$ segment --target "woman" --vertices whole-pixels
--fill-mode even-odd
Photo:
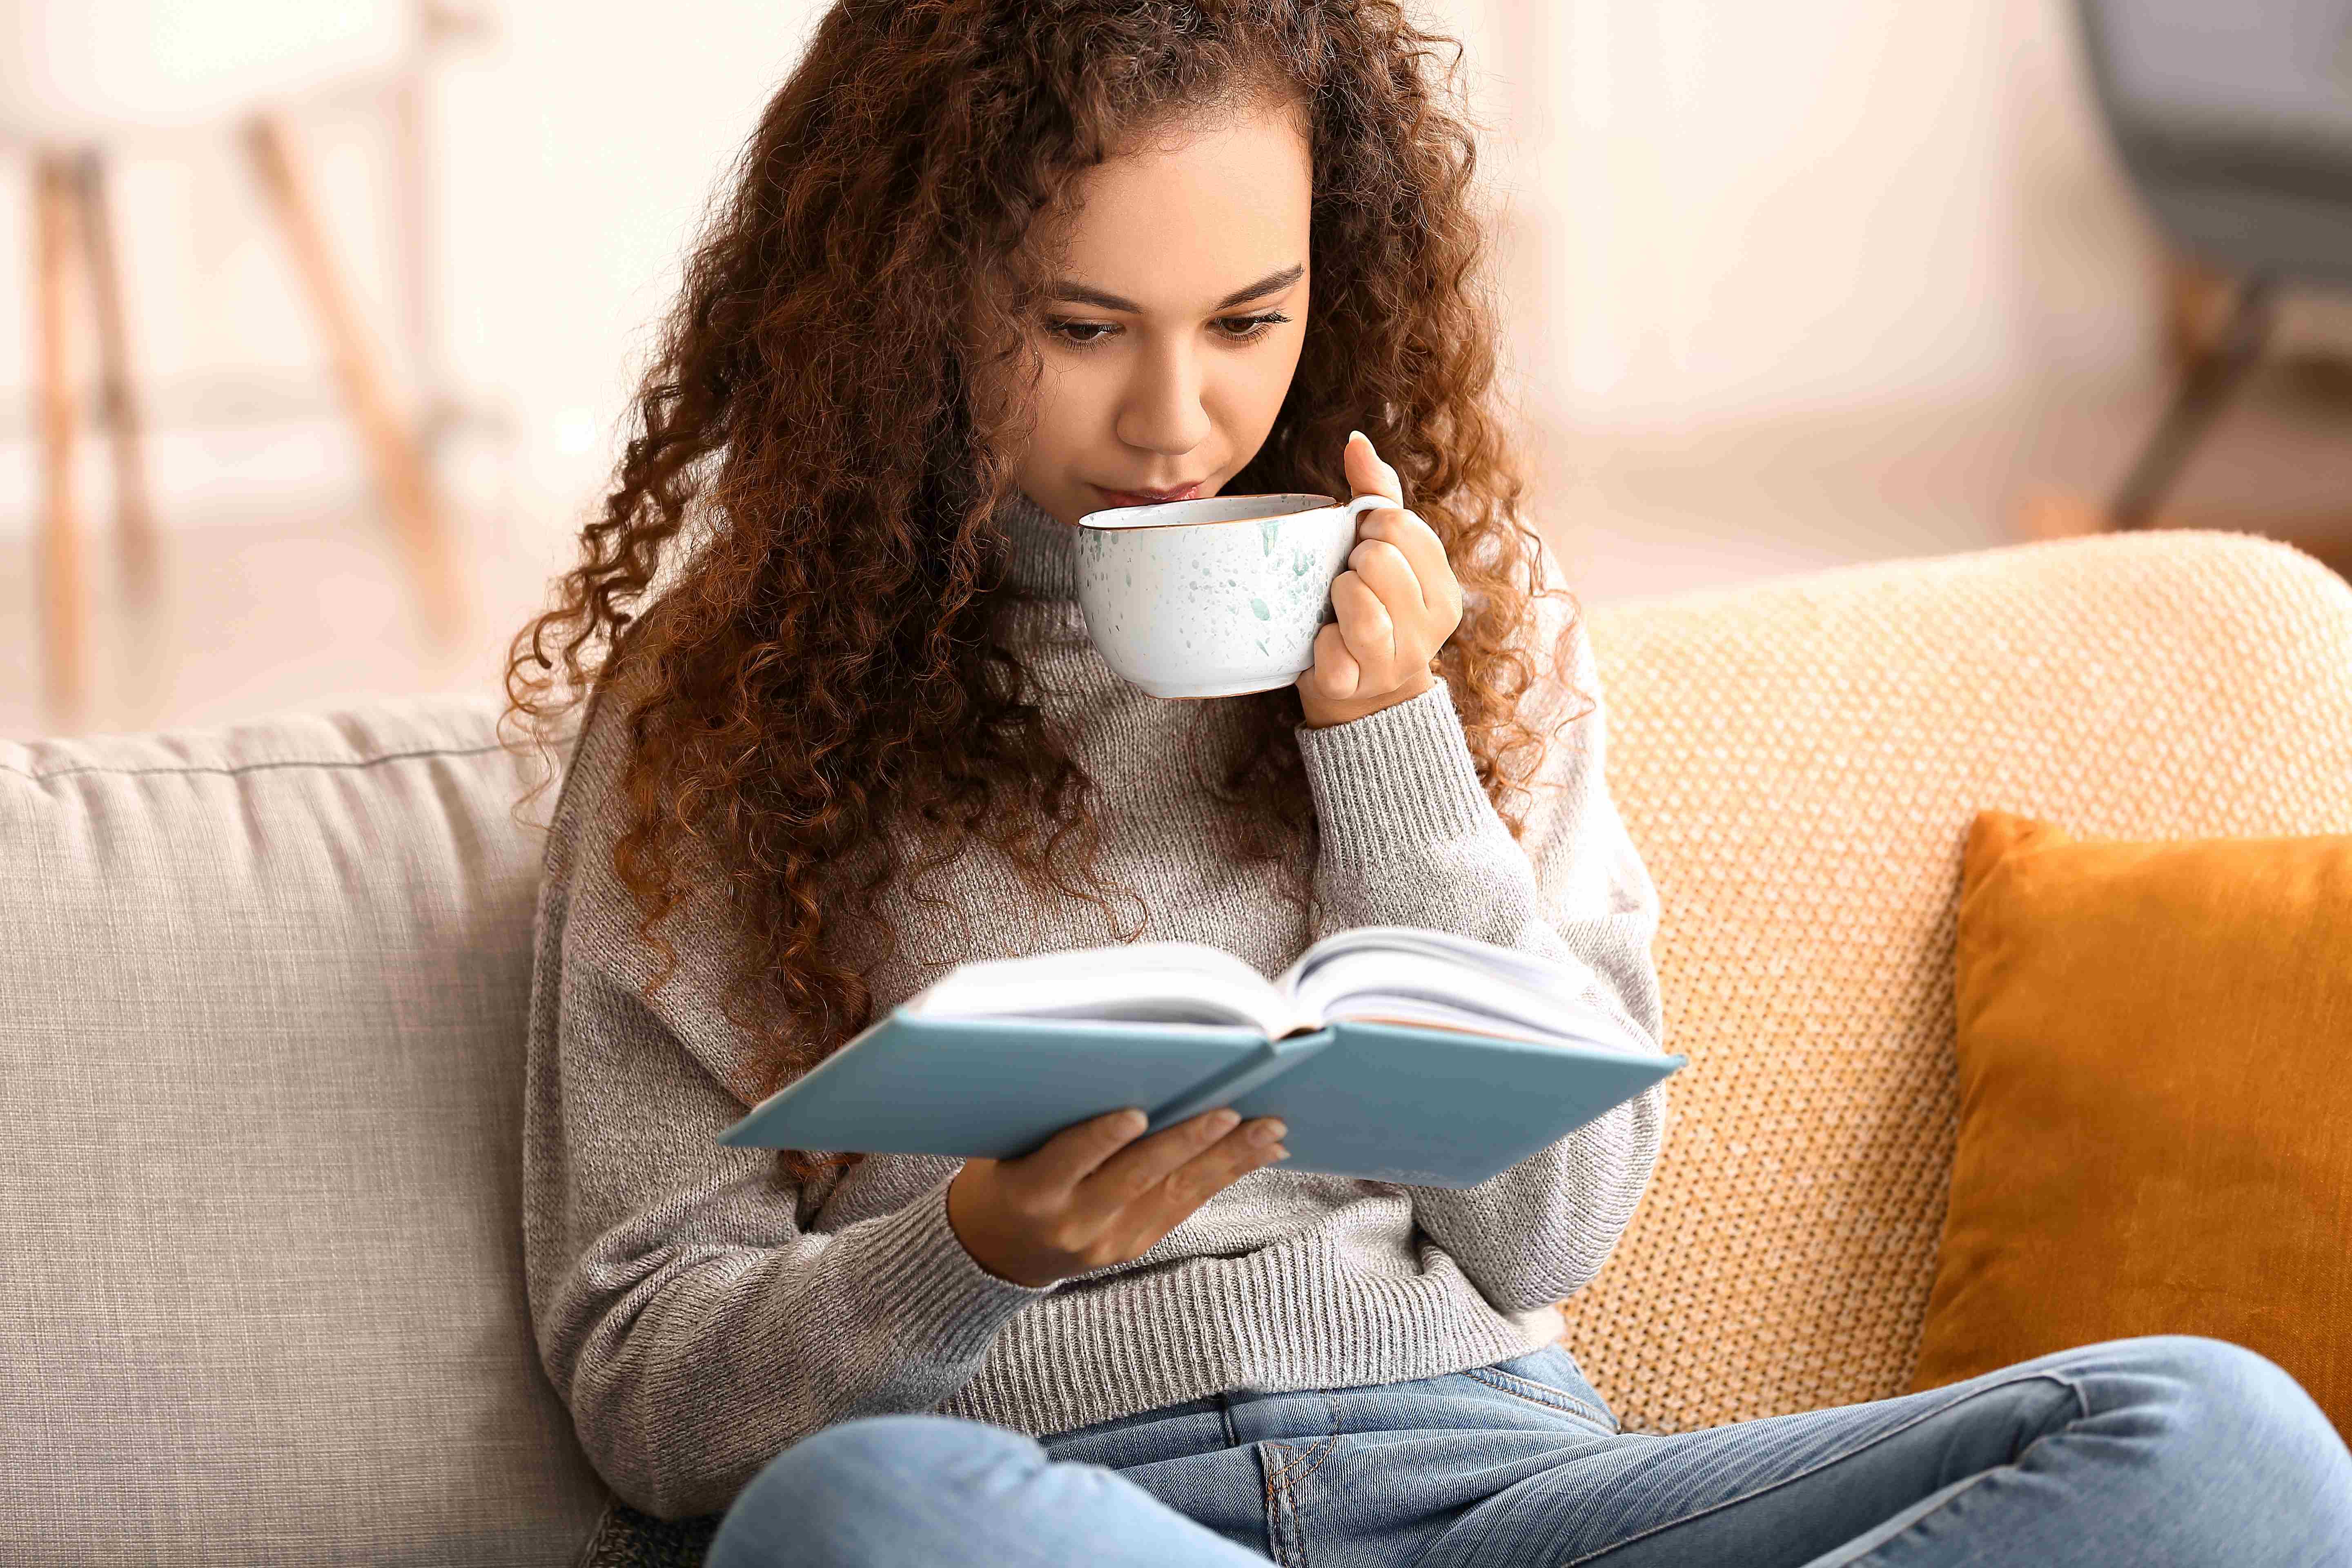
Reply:
[[[1493,323],[1473,290],[1472,140],[1423,82],[1434,40],[1379,2],[840,4],[766,112],[687,279],[612,493],[553,608],[517,639],[509,689],[537,721],[592,694],[551,825],[530,1025],[525,1215],[531,1298],[544,1363],[597,1467],[629,1504],[667,1520],[722,1513],[714,1563],[1661,1563],[2314,1562],[2352,1533],[2352,1458],[2293,1379],[2251,1351],[2186,1336],[2094,1344],[1927,1394],[1674,1436],[1622,1432],[1564,1347],[1549,1305],[1589,1282],[1621,1236],[1658,1152],[1664,1098],[1654,1089],[1466,1192],[1284,1172],[1280,1129],[1209,1113],[1145,1139],[1124,1112],[1086,1122],[1013,1162],[729,1150],[713,1139],[749,1107],[955,963],[1143,938],[1210,941],[1273,973],[1326,931],[1376,921],[1435,926],[1534,952],[1592,976],[1589,994],[1660,1049],[1663,1016],[1649,952],[1658,899],[1605,790],[1603,720],[1590,642],[1528,526],[1489,400]],[[1073,525],[1083,513],[1168,491],[1380,493],[1296,685],[1243,698],[1167,703],[1124,685],[1087,642],[1074,598]]]

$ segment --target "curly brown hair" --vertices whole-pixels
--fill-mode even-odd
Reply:
[[[1444,101],[1463,53],[1455,39],[1418,30],[1393,0],[838,0],[764,111],[698,243],[638,395],[616,478],[547,609],[516,634],[505,675],[509,706],[551,755],[559,718],[593,686],[629,685],[628,826],[611,851],[666,984],[677,959],[658,928],[698,880],[724,883],[736,934],[726,1011],[781,1086],[871,1022],[870,966],[847,962],[861,941],[887,959],[896,940],[877,895],[950,863],[975,835],[999,846],[1035,889],[1108,905],[1097,874],[1094,782],[1042,711],[1007,628],[1006,538],[992,514],[1014,490],[1007,453],[1039,366],[1033,320],[1048,278],[1036,218],[1067,207],[1075,180],[1139,134],[1216,106],[1267,94],[1299,110],[1312,146],[1309,310],[1297,373],[1264,444],[1225,491],[1349,493],[1340,461],[1346,432],[1361,427],[1404,479],[1407,501],[1444,541],[1465,596],[1464,618],[1438,658],[1486,789],[1509,827],[1548,739],[1526,725],[1519,697],[1538,676],[1520,646],[1534,594],[1559,594],[1572,611],[1549,659],[1565,685],[1575,599],[1542,584],[1541,544],[1517,517],[1522,483],[1493,404],[1496,327],[1473,201],[1474,134]],[[1225,852],[1283,864],[1286,896],[1311,903],[1317,826],[1293,728],[1304,718],[1295,687],[1239,698],[1242,742],[1200,776],[1231,809]],[[788,1152],[783,1166],[803,1178],[829,1163]]]

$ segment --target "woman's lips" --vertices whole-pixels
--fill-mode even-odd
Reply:
[[[1200,490],[1200,481],[1181,488],[1160,492],[1116,490],[1097,485],[1094,487],[1116,507],[1139,506],[1194,498]]]

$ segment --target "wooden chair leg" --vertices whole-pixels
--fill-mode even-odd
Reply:
[[[2037,541],[2075,537],[2106,531],[2106,519],[2097,500],[2053,486],[2042,485],[2032,488],[2021,500],[2018,510],[2019,531],[2026,541]]]
[[[2235,281],[2184,253],[2167,247],[2159,259],[2164,301],[2164,334],[2166,353],[2177,376],[2184,375],[2221,348],[2236,300]]]
[[[89,149],[77,157],[73,167],[76,200],[98,329],[101,415],[110,431],[116,489],[117,546],[124,584],[138,604],[152,605],[155,596],[157,542],[143,458],[143,419],[131,371],[121,268],[109,211],[103,160],[96,149]]]
[[[448,414],[442,395],[444,381],[432,261],[436,249],[429,188],[429,150],[425,137],[422,72],[415,68],[403,70],[389,92],[393,123],[392,190],[400,238],[398,260],[401,329],[409,364],[415,366],[419,385],[417,426],[427,451],[435,448]]]
[[[53,731],[69,732],[82,726],[89,697],[89,625],[78,529],[76,496],[76,406],[71,343],[75,195],[72,168],[64,154],[45,152],[36,158],[34,216],[37,332],[37,343],[44,498],[38,553],[40,624],[46,720]]]
[[[368,451],[380,496],[409,553],[426,623],[446,645],[460,619],[455,571],[427,466],[413,429],[396,412],[377,354],[331,253],[320,211],[282,120],[265,113],[247,122],[247,150],[272,207],[325,339],[346,407]]]
[[[2260,276],[2244,279],[2237,287],[2232,311],[2220,339],[2180,376],[2172,403],[2108,505],[2107,526],[2119,531],[2149,526],[2192,448],[2260,356],[2275,320],[2275,280]]]

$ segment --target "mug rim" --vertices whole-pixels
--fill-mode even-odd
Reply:
[[[1082,516],[1077,526],[1103,532],[1136,532],[1162,529],[1193,527],[1221,527],[1245,522],[1276,521],[1347,504],[1335,498],[1317,492],[1274,492],[1244,498],[1212,497],[1186,498],[1181,500],[1149,503],[1138,507],[1103,509]],[[1109,525],[1095,523],[1092,520],[1111,511],[1148,510],[1152,507],[1184,505],[1196,501],[1231,499],[1266,500],[1303,500],[1318,503],[1262,516],[1209,520],[1180,521]]]

